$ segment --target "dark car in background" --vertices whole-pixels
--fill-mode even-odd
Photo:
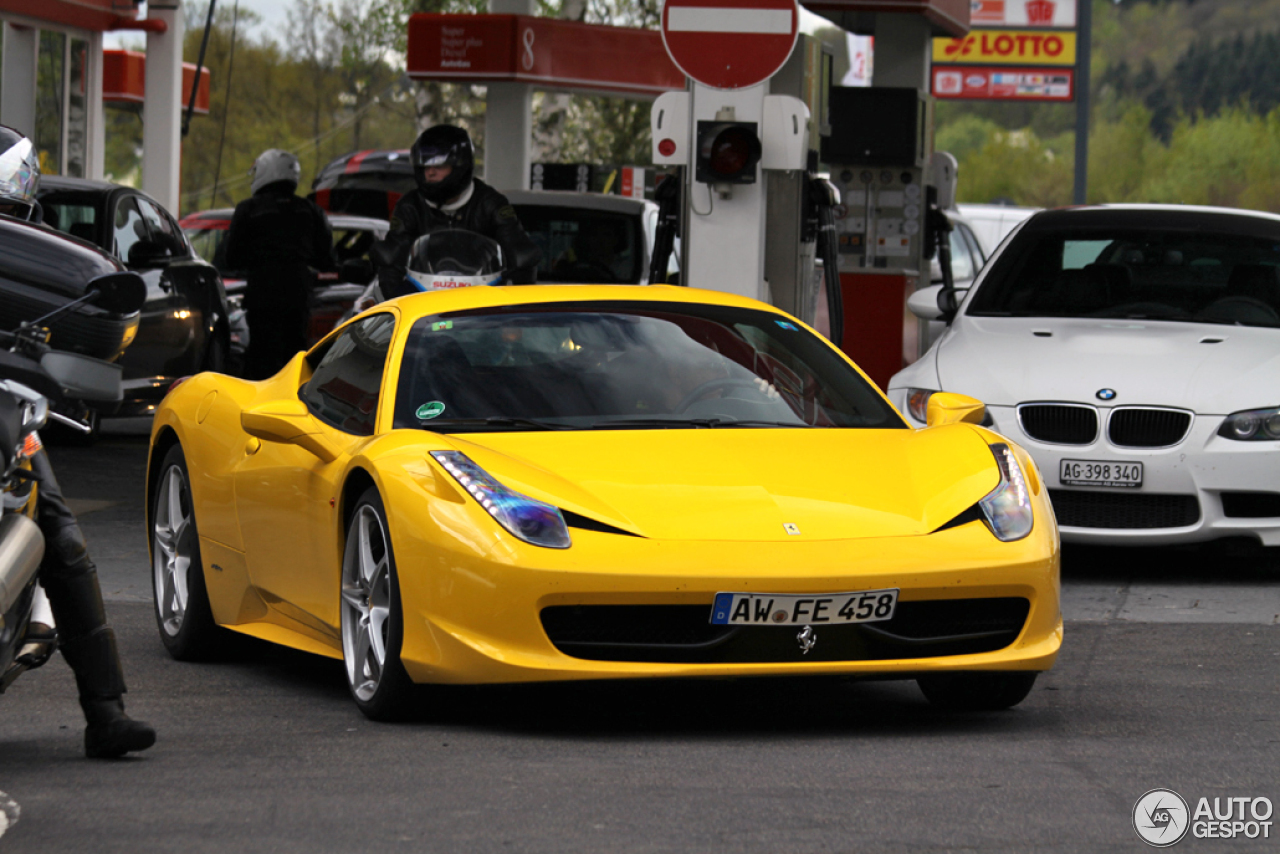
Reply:
[[[403,195],[417,188],[409,156],[409,150],[400,150],[366,150],[349,153],[327,164],[313,180],[312,191],[308,197],[329,213],[343,213],[389,220],[396,204]]]
[[[124,400],[119,408],[103,415],[149,415],[176,379],[206,370],[223,371],[230,352],[229,310],[224,286],[216,269],[193,250],[174,219],[158,202],[136,189],[106,182],[46,175],[42,180],[39,196],[45,225],[102,249],[128,269],[140,273],[148,289],[136,337],[120,360],[124,373]]]
[[[43,318],[85,295],[89,282],[98,277],[122,271],[125,267],[110,255],[47,227],[0,215],[0,329],[11,332],[22,323]],[[139,326],[139,314],[119,315],[88,302],[47,323],[50,333],[49,344],[54,348],[108,361],[116,360],[136,338]]]
[[[189,214],[180,221],[180,225],[195,251],[215,266],[223,277],[231,308],[231,342],[233,367],[242,358],[248,343],[248,329],[242,306],[245,283],[244,272],[228,268],[225,258],[225,243],[234,209],[222,208]],[[308,338],[312,344],[327,334],[352,307],[355,300],[363,291],[368,282],[345,282],[341,273],[320,273],[311,296]],[[388,220],[347,214],[328,214],[328,220],[334,237],[334,260],[340,271],[349,261],[368,260],[369,249],[385,236],[389,228]]]

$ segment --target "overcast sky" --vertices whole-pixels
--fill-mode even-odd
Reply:
[[[251,10],[261,17],[262,21],[252,31],[255,36],[260,35],[262,31],[270,32],[278,38],[282,38],[287,22],[286,13],[293,0],[238,0],[240,10]],[[109,49],[144,45],[145,41],[145,33],[121,31],[105,33],[104,45]],[[218,8],[230,10],[235,6],[237,0],[216,0]],[[139,8],[139,17],[146,17],[146,3]]]

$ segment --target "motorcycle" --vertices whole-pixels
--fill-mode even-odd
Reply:
[[[122,272],[100,276],[90,281],[83,296],[38,319],[22,323],[12,332],[0,331],[0,504],[0,694],[22,674],[45,663],[57,647],[56,627],[49,604],[37,579],[46,544],[36,520],[40,477],[31,464],[33,459],[43,448],[39,432],[51,420],[84,433],[92,431],[90,402],[118,401],[122,397],[121,370],[118,364],[49,347],[51,324],[89,302],[108,311],[126,315],[138,312],[146,298],[146,286],[136,273]]]
[[[489,237],[470,231],[449,228],[437,230],[418,238],[412,246],[407,263],[407,278],[416,289],[425,292],[442,291],[475,286],[496,286],[505,283],[506,267],[503,251],[499,244]],[[356,300],[351,311],[339,321],[339,325],[359,313],[384,300],[384,295],[375,278]],[[379,251],[376,247],[372,255]]]

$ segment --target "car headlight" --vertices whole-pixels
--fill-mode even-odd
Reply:
[[[989,528],[998,539],[1005,542],[1014,541],[1025,537],[1031,532],[1033,524],[1033,514],[1027,482],[1020,466],[1011,448],[1005,443],[996,443],[989,446],[995,457],[1001,476],[1000,484],[990,493],[978,502]]]
[[[1217,434],[1233,440],[1244,441],[1271,441],[1280,440],[1280,407],[1267,408],[1237,412],[1227,416]]]
[[[504,486],[463,453],[455,451],[431,451],[431,455],[503,527],[519,539],[534,545],[548,548],[565,549],[572,545],[567,526],[558,508],[516,492]]]
[[[935,390],[907,388],[907,407],[910,415],[921,423],[927,423],[927,409],[928,403]]]

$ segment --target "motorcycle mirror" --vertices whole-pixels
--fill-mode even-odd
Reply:
[[[94,294],[92,301],[95,305],[117,314],[131,314],[139,311],[145,303],[147,294],[145,282],[139,274],[127,271],[107,274],[94,278],[88,283],[87,290]]]

